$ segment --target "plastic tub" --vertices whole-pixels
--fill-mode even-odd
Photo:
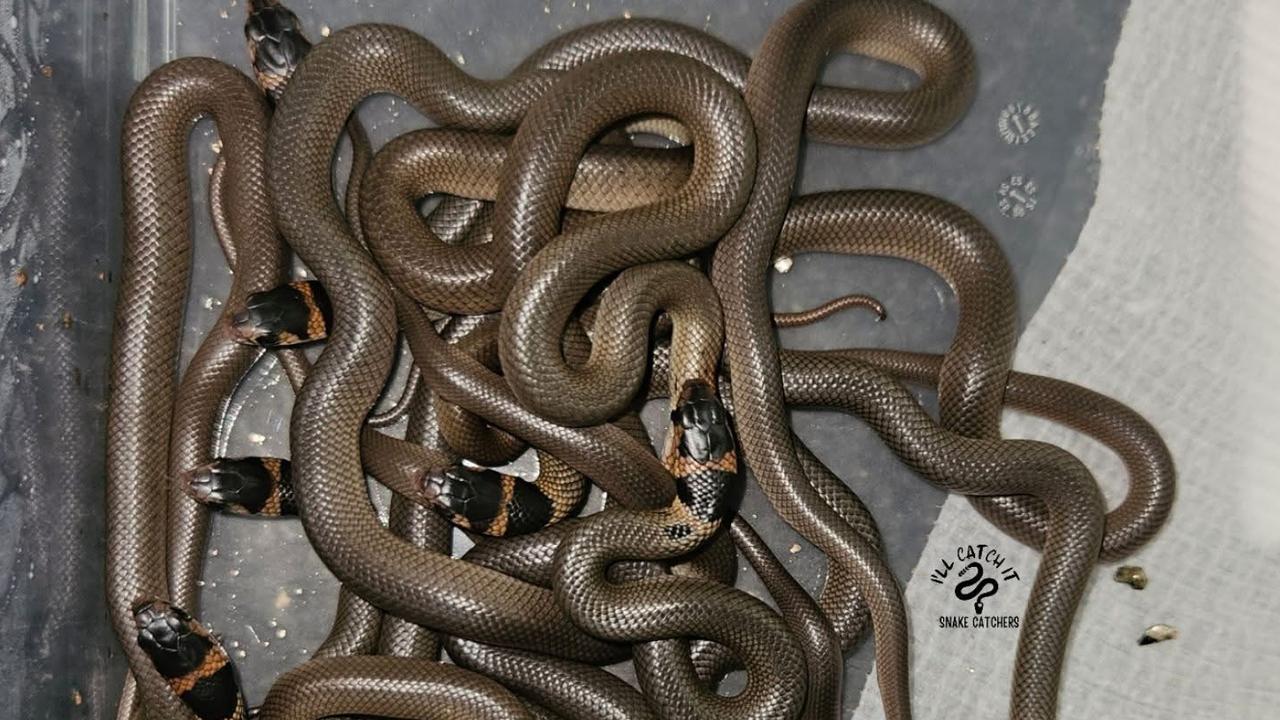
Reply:
[[[0,704],[20,717],[112,717],[124,669],[103,608],[103,435],[111,317],[121,241],[117,130],[130,91],[152,68],[181,55],[209,55],[246,69],[242,0],[16,0],[2,5],[0,211],[0,444],[0,676]],[[967,31],[979,55],[980,91],[966,118],[940,142],[905,153],[810,147],[804,159],[800,191],[866,187],[909,188],[941,196],[971,211],[1000,238],[1017,276],[1022,318],[1034,311],[1070,251],[1092,204],[1097,177],[1096,136],[1102,86],[1127,3],[944,0],[940,2]],[[563,0],[517,3],[494,0],[408,2],[291,2],[315,42],[334,29],[363,21],[402,23],[433,40],[466,71],[482,77],[500,76],[541,43],[565,30],[607,18],[659,16],[701,27],[750,53],[789,3],[782,0]],[[201,615],[230,645],[251,703],[260,701],[276,674],[305,660],[329,627],[336,593],[333,579],[311,551],[296,520],[265,523],[217,516],[205,571]],[[944,282],[921,268],[888,260],[810,256],[774,277],[773,303],[780,310],[801,309],[852,291],[870,293],[886,303],[890,319],[878,325],[868,313],[848,312],[810,328],[781,331],[783,342],[793,347],[881,346],[942,352],[951,337],[956,305]],[[834,412],[796,412],[794,422],[803,440],[861,495],[878,519],[895,573],[905,579],[916,563],[943,496],[905,470],[857,420]],[[228,277],[208,224],[204,192],[215,139],[207,122],[195,130],[191,147],[198,240],[183,345],[188,356],[216,317]],[[229,451],[247,454],[286,453],[290,393],[273,364],[255,370],[229,438]],[[742,510],[811,591],[821,584],[825,563],[821,555],[780,522],[752,484]],[[827,82],[893,88],[912,82],[905,70],[843,56],[828,67]],[[360,111],[377,143],[425,121],[402,102],[378,97]],[[855,706],[871,662],[866,646],[847,662],[846,706]],[[748,569],[740,583],[760,590]]]

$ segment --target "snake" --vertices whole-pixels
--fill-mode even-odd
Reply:
[[[827,595],[821,609],[774,577],[783,617],[724,585],[644,571],[617,585],[603,571],[614,560],[671,558],[710,539],[729,514],[725,477],[701,478],[688,464],[734,456],[717,392],[716,353],[688,353],[723,305],[731,399],[747,460],[781,515],[832,557],[834,571],[854,576],[876,632],[879,679],[889,717],[907,717],[906,638],[899,591],[883,565],[874,531],[836,498],[785,423],[784,403],[842,407],[867,419],[905,461],[932,482],[969,495],[1036,497],[991,502],[984,511],[1045,554],[1019,646],[1011,715],[1052,718],[1063,645],[1087,570],[1098,557],[1122,557],[1148,540],[1167,514],[1173,491],[1167,451],[1140,418],[1079,389],[1009,374],[1012,333],[1007,267],[978,258],[931,257],[961,299],[962,327],[942,358],[893,353],[778,354],[762,297],[764,272],[774,254],[804,251],[786,238],[820,236],[855,216],[901,241],[940,226],[964,237],[981,236],[960,216],[910,196],[804,197],[788,212],[799,138],[886,148],[922,143],[942,133],[962,114],[973,91],[972,50],[946,14],[919,2],[805,0],[776,24],[753,62],[695,32],[658,21],[601,24],[551,42],[503,81],[477,82],[414,33],[389,26],[355,26],[316,46],[278,97],[275,121],[237,128],[247,152],[228,147],[223,192],[243,194],[238,159],[267,137],[272,209],[286,238],[314,272],[318,282],[284,286],[311,303],[302,325],[292,321],[286,343],[326,337],[326,346],[299,392],[291,433],[295,502],[312,543],[350,592],[408,623],[445,630],[452,650],[490,667],[531,652],[550,653],[566,677],[584,678],[583,664],[620,656],[606,640],[637,642],[637,664],[672,636],[718,640],[748,666],[748,691],[721,698],[669,661],[640,674],[692,690],[661,705],[706,715],[787,716],[822,717],[838,707],[840,648],[858,633],[854,597]],[[423,544],[406,543],[375,522],[363,493],[361,448],[375,431],[364,424],[390,370],[398,323],[432,393],[607,487],[616,507],[561,531],[545,584],[454,561]],[[126,129],[126,226],[131,230],[116,337],[110,487],[112,617],[125,645],[137,597],[163,596],[164,576],[153,564],[157,541],[131,525],[154,510],[141,491],[157,487],[161,469],[123,478],[124,461],[149,457],[137,438],[143,413],[165,404],[142,394],[128,362],[160,366],[175,341],[156,318],[179,292],[139,267],[175,268],[185,247],[185,216],[156,199],[186,172],[170,151],[166,189],[128,169],[162,136],[171,148],[185,142],[185,121],[237,100],[225,68],[178,63],[153,74],[134,99]],[[316,717],[337,713],[421,713],[421,697],[506,717],[543,712],[514,700],[501,686],[418,658],[319,658],[280,679],[262,710],[267,717]],[[373,92],[397,93],[450,130],[433,131],[441,149],[413,160],[440,164],[429,179],[408,170],[398,193],[364,184],[340,215],[327,182],[332,150],[358,102]],[[1076,401],[1056,417],[1120,443],[1132,480],[1129,498],[1105,519],[1095,483],[1078,461],[1048,445],[991,438],[993,419],[1021,381],[1035,402]],[[423,280],[387,241],[405,206],[428,192],[474,192],[495,199],[484,244],[427,243],[439,276]],[[674,411],[665,462],[659,463],[615,422],[645,382],[649,321],[660,310],[672,318],[667,394]],[[907,66],[921,77],[914,90],[890,93],[812,87],[823,56],[839,46]],[[439,336],[423,309],[470,315],[495,311],[502,374]],[[612,124],[645,114],[672,116],[688,152],[587,145]],[[587,214],[561,211],[591,193],[578,162],[623,168],[664,191],[641,198],[615,184]],[[584,296],[620,271],[600,296],[585,354],[574,359],[560,345]],[[147,707],[178,711],[136,649],[129,658]],[[944,414],[939,425],[894,380],[938,384]],[[278,486],[287,473],[256,460],[235,471],[255,488]],[[717,243],[709,288],[702,273],[677,261]],[[451,145],[482,149],[479,172],[464,178]],[[430,142],[402,139],[377,172],[399,172],[394,163]],[[254,215],[239,196],[224,219],[233,230]],[[389,464],[419,451],[375,439]],[[675,620],[659,616],[657,597],[686,602]],[[455,204],[468,229],[483,206]],[[203,84],[223,83],[224,98],[199,96]],[[492,486],[515,489],[517,480],[480,474]],[[171,248],[142,230],[159,221]],[[735,540],[750,548],[751,537],[734,523]],[[244,261],[277,276],[278,263]],[[396,212],[368,212],[385,199]],[[260,495],[240,510],[271,504]],[[549,526],[548,512],[526,530]],[[482,133],[516,131],[510,140]]]
[[[138,644],[151,658],[156,668],[176,695],[202,720],[244,720],[247,712],[245,699],[234,676],[234,668],[227,652],[210,632],[184,610],[162,600],[147,600],[137,604],[133,610],[138,630]]]

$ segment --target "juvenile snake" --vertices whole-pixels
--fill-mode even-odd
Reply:
[[[983,228],[957,208],[910,193],[868,192],[790,198],[801,137],[884,149],[923,143],[944,132],[964,111],[974,90],[972,49],[943,13],[915,0],[803,0],[774,26],[754,62],[696,31],[660,21],[613,22],[582,29],[549,43],[503,80],[479,81],[464,74],[430,43],[401,28],[368,24],[340,31],[310,53],[282,93],[268,132],[266,103],[238,73],[212,61],[180,60],[155,72],[135,95],[125,124],[126,252],[116,329],[109,445],[109,604],[144,704],[156,717],[189,717],[136,642],[135,602],[154,597],[190,605],[199,556],[185,549],[166,572],[165,549],[191,548],[203,511],[166,485],[208,460],[211,412],[257,355],[227,334],[210,334],[186,375],[175,410],[172,384],[152,382],[172,363],[189,251],[185,144],[192,119],[213,114],[225,148],[216,180],[228,211],[216,219],[237,272],[227,312],[280,281],[283,258],[274,223],[316,276],[332,303],[325,346],[314,368],[282,358],[299,387],[291,429],[292,477],[306,534],[347,591],[339,612],[353,619],[312,662],[279,678],[261,711],[266,719],[341,715],[536,717],[565,699],[639,718],[650,716],[631,693],[585,663],[617,661],[633,649],[642,687],[662,716],[833,717],[839,710],[840,653],[859,638],[870,614],[887,717],[909,718],[905,614],[866,508],[790,434],[783,403],[844,408],[865,418],[907,464],[938,485],[970,495],[989,518],[1045,552],[1017,652],[1011,716],[1053,717],[1061,659],[1077,601],[1093,562],[1132,553],[1162,525],[1172,499],[1172,463],[1154,430],[1120,404],[1059,382],[1009,374],[1015,320],[1008,267]],[[942,274],[961,301],[956,339],[942,358],[881,351],[778,353],[763,284],[771,258],[805,252],[884,254],[922,262]],[[527,442],[543,453],[543,471],[559,462],[608,489],[612,508],[592,518],[556,526],[508,549],[482,543],[465,562],[444,555],[440,527],[405,503],[424,463],[453,464],[445,445],[493,464],[509,458]],[[783,617],[726,584],[637,564],[606,577],[613,561],[673,559],[710,539],[731,508],[722,415],[715,397],[722,306],[732,402],[746,458],[778,512],[831,558],[831,575],[816,605],[775,567],[750,528],[735,521],[732,534],[778,600]],[[407,134],[380,153],[339,212],[329,180],[333,149],[358,103],[379,91],[399,95],[446,129]],[[995,439],[1004,403],[1030,407],[1099,437],[1119,450],[1131,475],[1130,494],[1104,521],[1101,497],[1087,470],[1063,451],[1038,443]],[[826,53],[843,48],[904,65],[921,78],[912,91],[880,92],[812,87]],[[367,424],[391,366],[397,330],[403,331],[430,392],[410,388],[395,412],[410,411],[416,445],[384,437]],[[677,413],[662,463],[623,426],[648,372]],[[635,116],[650,118],[693,147],[669,152],[592,143]],[[369,470],[398,492],[391,530],[376,521],[362,475]],[[423,310],[459,315],[502,314],[470,321],[474,340],[449,344]],[[930,419],[894,378],[939,385],[942,423]],[[705,681],[740,663],[748,668],[747,690],[732,698],[719,697]],[[503,684],[433,662],[435,640],[425,628],[441,631],[460,665],[486,671]],[[438,191],[493,203],[444,200],[440,217],[423,224],[413,203]],[[697,268],[676,261],[715,247],[711,288]],[[671,335],[669,352],[650,358],[650,331]],[[325,657],[373,650],[399,657]],[[444,411],[439,431],[425,417]]]

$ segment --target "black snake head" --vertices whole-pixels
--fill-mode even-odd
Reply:
[[[234,313],[231,320],[231,332],[234,339],[241,343],[272,348],[297,345],[326,338],[332,320],[332,309],[329,299],[322,286],[317,281],[299,281],[249,295],[243,308]]]
[[[237,514],[258,514],[274,516],[293,513],[281,505],[286,500],[291,500],[292,494],[281,487],[288,472],[288,461],[274,458],[251,457],[238,459],[222,458],[184,473],[183,488],[196,500],[211,507]]]
[[[159,674],[165,678],[170,687],[200,720],[235,720],[244,717],[244,699],[229,657],[216,638],[182,609],[160,600],[142,600],[131,609],[138,628],[138,644],[148,655]]]
[[[735,445],[726,410],[709,385],[701,381],[692,380],[687,382],[682,390],[677,408],[671,412],[671,421],[681,427],[680,454],[699,462],[717,461],[734,450]]]
[[[243,27],[256,77],[265,92],[274,100],[278,100],[289,78],[312,46],[303,33],[301,23],[293,12],[273,0],[252,0],[248,5],[249,14]]]
[[[206,654],[209,641],[205,633],[185,611],[162,600],[145,600],[136,604],[132,611],[138,631],[138,644],[146,652],[162,675],[166,677],[177,677],[198,666]]]
[[[483,532],[504,514],[503,489],[505,479],[502,474],[490,469],[474,469],[459,465],[433,468],[424,475],[422,481],[422,491],[425,499],[450,517],[451,521],[465,528]]]

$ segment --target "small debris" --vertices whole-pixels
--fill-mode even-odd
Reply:
[[[40,70],[41,75],[47,78],[52,78],[54,75],[54,69],[52,65],[44,64],[46,65],[41,65]]]
[[[292,599],[286,591],[280,590],[275,599],[274,606],[278,609],[282,610],[292,605]]]
[[[229,15],[227,9],[223,8],[224,9],[220,9],[219,14],[220,18],[224,19],[228,19]]]
[[[265,442],[266,438],[264,435],[254,432],[248,434],[247,438],[250,443],[257,445],[261,445]]]
[[[624,10],[623,15],[624,19],[632,19],[632,12],[629,10]]]
[[[465,58],[462,53],[457,53],[456,58],[457,64],[460,66],[464,66],[466,62]]]
[[[1122,566],[1116,569],[1114,577],[1115,582],[1126,584],[1137,590],[1142,590],[1147,586],[1148,580],[1147,576],[1143,568],[1139,566]]]
[[[792,269],[794,262],[792,258],[787,256],[776,258],[774,265],[775,269],[780,273],[786,274]]]
[[[324,37],[328,38],[331,34],[332,30],[329,25],[323,25],[320,30],[320,34]]]
[[[1176,639],[1178,636],[1178,630],[1171,626],[1163,624],[1156,624],[1147,628],[1138,642],[1139,646],[1152,644],[1168,640]]]
[[[83,704],[83,698],[81,694],[77,689],[72,689],[72,700],[74,705],[78,706]]]
[[[74,322],[72,314],[68,311],[64,311],[61,318],[61,323],[64,329],[69,329],[73,326]]]
[[[216,140],[211,143],[211,148],[214,153],[221,153],[222,149],[222,144],[220,140]]]
[[[802,550],[801,544],[795,543],[790,546],[789,551],[792,555],[797,554]]]
[[[287,634],[287,630],[284,628],[278,628],[275,632],[275,636],[280,639],[286,638]]]
[[[14,282],[16,286],[21,287],[25,286],[30,278],[24,268],[18,268],[14,275]]]

